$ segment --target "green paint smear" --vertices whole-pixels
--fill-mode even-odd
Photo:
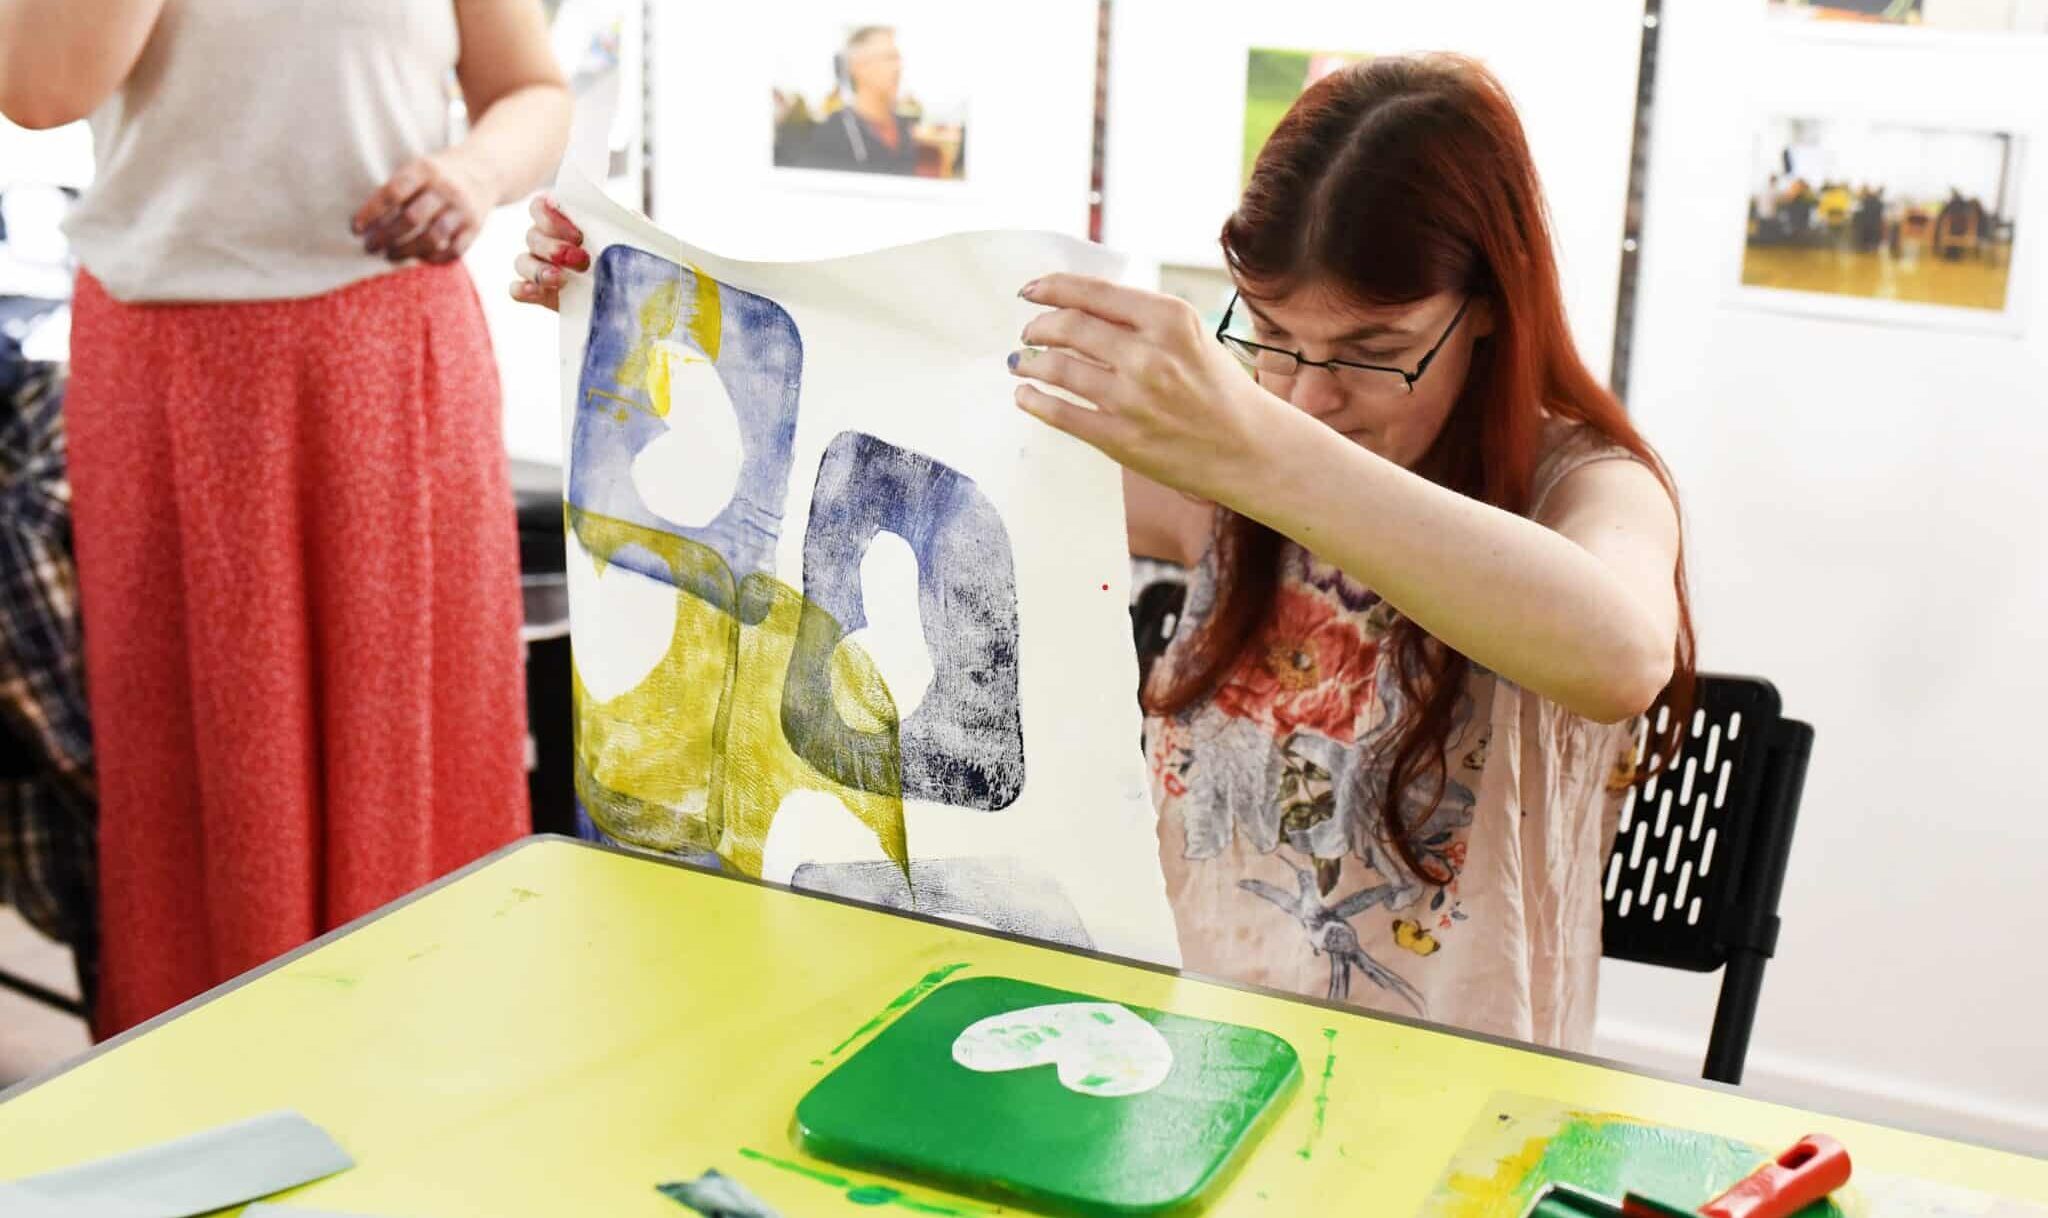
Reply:
[[[845,1200],[863,1206],[890,1205],[916,1213],[948,1218],[975,1218],[1000,1211],[977,1208],[964,1208],[911,1198],[888,1186],[857,1184],[846,1177],[812,1168],[800,1163],[775,1157],[749,1148],[742,1148],[737,1152],[742,1158],[800,1176],[836,1189],[845,1189]]]
[[[1515,1189],[1513,1212],[1520,1213],[1541,1189],[1552,1183],[1566,1183],[1600,1196],[1619,1199],[1626,1192],[1682,1208],[1700,1206],[1751,1174],[1768,1158],[1747,1143],[1707,1134],[1636,1123],[1622,1118],[1578,1114],[1542,1145],[1538,1157]],[[1833,1201],[1822,1201],[1800,1212],[1800,1218],[1842,1218],[1842,1211]],[[1527,1151],[1515,1159],[1527,1163]]]
[[[1314,1147],[1324,1131],[1335,1062],[1334,1045],[1337,1033],[1334,1028],[1326,1028],[1322,1030],[1326,1043],[1326,1055],[1317,1094],[1314,1098],[1310,1130],[1304,1144],[1296,1154],[1303,1160],[1312,1160]]]
[[[1760,1164],[1757,1151],[1745,1143],[1709,1135],[1596,1118],[1574,1118],[1551,1140],[1538,1164],[1537,1175],[1551,1181],[1571,1183],[1600,1195],[1617,1198],[1629,1191],[1660,1200],[1702,1204],[1750,1174]]]
[[[955,963],[929,972],[917,983],[897,996],[884,1009],[831,1050],[830,1056],[837,1056],[850,1045],[882,1027],[894,1015],[909,1007],[954,974],[969,967],[968,963]]]
[[[747,1148],[741,1148],[738,1152],[742,1158],[757,1162],[837,1188],[847,1188],[852,1183],[845,1177],[811,1168],[802,1164],[778,1158]]]

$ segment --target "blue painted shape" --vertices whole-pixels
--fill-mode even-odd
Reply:
[[[771,574],[792,470],[803,361],[802,337],[788,313],[773,301],[720,283],[717,290],[721,308],[719,350],[712,364],[732,401],[741,435],[742,463],[734,497],[708,525],[692,529],[660,517],[646,505],[632,482],[633,461],[669,428],[642,387],[622,385],[617,377],[630,352],[645,339],[676,343],[706,356],[689,332],[689,304],[698,298],[697,272],[650,253],[615,245],[599,256],[593,278],[595,298],[572,426],[567,502],[579,509],[695,541],[718,553],[730,576],[685,589],[728,612],[735,612],[735,586],[749,574]],[[672,286],[685,304],[674,326],[663,334],[644,335],[642,313],[654,293]],[[628,549],[613,557],[618,564],[674,587],[679,580],[667,563],[642,550]]]
[[[821,772],[846,785],[886,795],[900,754],[900,795],[980,811],[1001,811],[1016,800],[1026,780],[1019,695],[1019,630],[1015,564],[1007,528],[990,500],[971,479],[940,461],[855,431],[834,438],[820,464],[804,546],[804,611],[784,688],[781,725],[793,749]],[[923,635],[935,673],[921,705],[901,725],[899,734],[860,731],[844,722],[832,700],[830,658],[842,638],[868,624],[860,584],[861,559],[878,534],[886,530],[906,540],[917,558]]]

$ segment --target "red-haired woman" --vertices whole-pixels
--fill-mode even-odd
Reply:
[[[1098,404],[1094,412],[1022,384],[1017,404],[1173,492],[1133,495],[1133,537],[1181,550],[1196,568],[1182,624],[1144,692],[1165,870],[1189,968],[1540,1043],[1583,1047],[1591,1035],[1600,944],[1602,866],[1631,764],[1634,722],[1674,676],[1689,677],[1692,651],[1674,493],[1658,459],[1577,355],[1567,329],[1541,192],[1516,110],[1498,81],[1467,59],[1380,58],[1323,79],[1297,103],[1268,144],[1221,241],[1240,296],[1216,336],[1180,301],[1085,279],[1050,276],[1022,293],[1050,310],[1028,327],[1014,373]]]

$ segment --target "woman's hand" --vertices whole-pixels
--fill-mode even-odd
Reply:
[[[496,199],[496,191],[459,156],[446,152],[422,157],[403,167],[362,206],[352,221],[352,231],[363,239],[366,252],[385,255],[393,263],[416,260],[439,265],[459,260],[473,242]]]
[[[533,199],[529,209],[533,222],[527,233],[527,251],[515,259],[517,277],[509,291],[515,300],[559,310],[559,293],[568,273],[588,271],[592,260],[583,245],[584,235],[559,209],[552,199],[544,194]]]
[[[1092,445],[1127,468],[1184,493],[1228,504],[1259,474],[1258,456],[1276,421],[1292,416],[1292,409],[1263,390],[1206,332],[1196,311],[1183,301],[1086,277],[1058,274],[1030,283],[1019,295],[1053,310],[1033,320],[1022,333],[1027,349],[1011,355],[1013,374],[1067,391],[1097,408],[1081,407],[1027,383],[1017,388],[1017,405],[1050,425]]]

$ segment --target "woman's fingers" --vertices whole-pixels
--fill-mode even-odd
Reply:
[[[372,253],[383,253],[390,261],[397,262],[424,254],[422,239],[431,225],[448,207],[448,203],[439,192],[429,189],[420,193],[402,208],[390,213],[373,225],[365,240],[366,249]]]
[[[1114,410],[1113,398],[1119,382],[1116,373],[1088,361],[1060,351],[1046,350],[1027,350],[1013,353],[1008,363],[1014,375],[1061,388],[1097,405],[1099,409]]]
[[[467,249],[470,226],[459,209],[450,207],[434,220],[421,239],[425,261],[434,264],[445,264],[458,260]]]
[[[527,230],[527,246],[531,254],[540,260],[557,266],[579,271],[589,270],[590,258],[587,250],[566,240],[550,236],[536,226]]]
[[[1069,402],[1030,385],[1019,385],[1014,399],[1019,407],[1048,425],[1114,456],[1108,445],[1114,433],[1114,421],[1098,411]]]
[[[1192,309],[1177,299],[1116,284],[1097,278],[1056,272],[1034,281],[1019,293],[1025,300],[1051,308],[1078,310],[1155,337],[1163,336],[1192,313]]]
[[[395,251],[418,237],[424,230],[447,206],[445,199],[430,187],[415,194],[407,203],[383,214],[369,228],[364,237],[365,249],[371,253],[382,253],[396,260]]]
[[[400,212],[394,230],[397,234],[392,240],[387,256],[393,262],[428,258],[433,251],[432,238],[436,226],[445,215],[452,211],[457,213],[455,222],[459,226],[463,220],[459,210],[439,191],[431,189],[420,194]]]
[[[352,229],[357,235],[367,236],[383,221],[412,201],[430,183],[430,175],[424,161],[415,161],[403,167],[382,187],[374,193],[353,218]]]
[[[552,310],[559,310],[559,289],[546,287],[531,280],[522,278],[514,281],[510,286],[509,293],[514,300],[523,303],[534,304]]]
[[[584,237],[580,229],[566,217],[550,196],[543,194],[534,197],[529,205],[529,213],[534,222],[534,227],[549,237],[574,245],[583,245]]]
[[[532,283],[545,290],[558,290],[566,280],[565,272],[559,267],[543,261],[531,254],[521,254],[515,260],[515,269],[522,281]]]
[[[1075,352],[1093,362],[1112,369],[1123,366],[1133,345],[1139,341],[1134,331],[1078,309],[1064,308],[1045,314],[1033,320],[1023,331],[1022,340],[1031,346],[1057,348]]]

